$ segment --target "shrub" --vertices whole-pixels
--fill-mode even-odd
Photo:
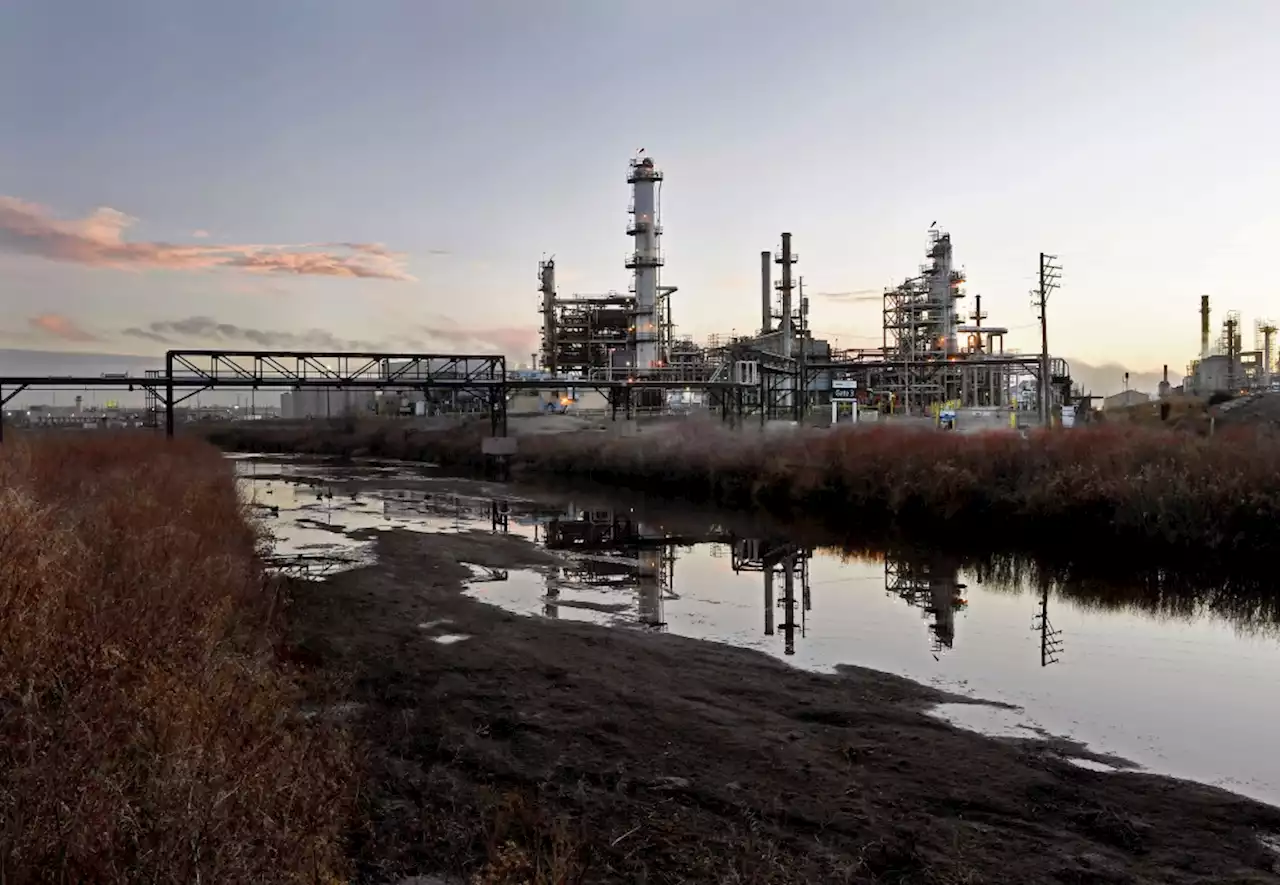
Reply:
[[[299,690],[274,659],[280,599],[261,569],[257,537],[242,508],[230,468],[213,448],[193,441],[67,433],[6,442],[0,449],[0,814],[0,882],[307,882],[331,880],[342,872],[341,832],[345,824],[347,755],[340,736],[312,726],[295,714]]]
[[[799,432],[783,436],[676,427],[630,437],[578,434],[521,440],[520,466],[523,470],[572,476],[669,495],[700,498],[732,506],[758,506],[789,515],[813,515],[840,529],[893,526],[913,530],[941,531],[973,541],[1085,547],[1100,544],[1143,545],[1196,556],[1257,554],[1280,550],[1280,451],[1272,436],[1248,430],[1205,437],[1114,425],[1066,432],[951,434],[886,427]]]

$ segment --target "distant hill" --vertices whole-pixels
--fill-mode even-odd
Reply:
[[[1124,375],[1127,370],[1130,374],[1128,388],[1155,396],[1162,374],[1161,370],[1144,370],[1130,369],[1119,363],[1090,364],[1082,360],[1068,358],[1073,381],[1085,391],[1100,396],[1109,396],[1125,390]],[[1174,386],[1181,384],[1183,371],[1181,367],[1170,366],[1170,383]]]

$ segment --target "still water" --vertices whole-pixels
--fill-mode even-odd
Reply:
[[[421,466],[391,465],[333,468],[311,463],[237,459],[245,494],[275,537],[277,566],[317,574],[372,562],[371,542],[350,536],[359,530],[486,531],[519,535],[562,554],[564,565],[543,570],[479,571],[469,591],[475,597],[530,616],[596,621],[621,628],[659,630],[757,649],[800,667],[828,672],[845,663],[891,672],[953,692],[1015,705],[1015,712],[982,706],[946,706],[939,711],[959,724],[997,734],[1062,736],[1084,743],[1091,751],[1123,757],[1147,769],[1216,785],[1280,805],[1280,716],[1274,702],[1280,668],[1280,619],[1274,601],[1245,607],[1211,592],[1173,601],[1150,591],[1105,594],[1070,584],[1039,590],[1015,574],[983,575],[940,556],[854,556],[709,524],[694,530],[663,527],[661,514],[646,510],[642,521],[626,506],[581,509],[510,486],[469,483],[437,477]]]

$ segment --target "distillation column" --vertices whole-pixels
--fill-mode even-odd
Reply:
[[[792,252],[792,234],[784,231],[781,235],[781,249],[775,257],[775,263],[780,264],[780,278],[776,286],[781,295],[781,309],[780,326],[782,342],[782,355],[789,358],[792,354],[794,329],[792,315],[792,293],[794,288],[792,269],[799,257]]]
[[[633,187],[632,218],[627,233],[634,238],[634,246],[625,263],[634,273],[635,313],[634,319],[635,367],[641,372],[661,366],[662,356],[659,352],[660,333],[657,306],[659,290],[659,272],[663,262],[660,249],[661,230],[659,212],[658,193],[663,176],[648,156],[631,160],[627,182]]]
[[[929,255],[932,261],[928,276],[929,298],[937,320],[936,324],[931,324],[938,340],[929,343],[929,349],[940,349],[947,356],[957,353],[957,320],[955,300],[952,247],[949,234],[934,232]]]
[[[555,269],[554,259],[549,259],[539,264],[539,278],[543,317],[542,368],[553,375],[557,374],[556,355],[556,318],[555,314],[556,302]]]
[[[769,251],[762,251],[761,256],[761,299],[762,317],[761,334],[766,335],[772,331],[772,301],[771,262],[772,256]]]

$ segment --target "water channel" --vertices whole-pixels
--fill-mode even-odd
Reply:
[[[516,486],[458,481],[419,465],[330,466],[311,462],[237,458],[245,495],[274,537],[277,565],[314,575],[373,562],[372,543],[351,536],[360,530],[475,531],[515,534],[562,554],[563,565],[541,570],[481,571],[468,591],[474,597],[528,616],[590,620],[624,629],[661,630],[760,650],[799,667],[830,672],[840,665],[858,665],[897,674],[953,692],[1014,705],[1015,710],[983,705],[946,705],[936,712],[961,726],[1007,736],[1060,736],[1085,744],[1092,752],[1122,757],[1145,769],[1212,784],[1280,806],[1280,715],[1272,701],[1280,673],[1280,603],[1224,604],[1221,591],[1171,599],[1151,589],[1110,595],[1069,584],[1037,588],[1014,571],[984,574],[941,556],[889,557],[802,546],[775,532],[734,531],[708,521],[699,529],[665,527],[662,512],[590,501],[586,506]]]

